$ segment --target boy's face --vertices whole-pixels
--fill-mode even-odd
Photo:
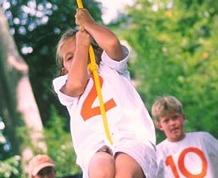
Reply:
[[[183,128],[184,122],[184,116],[181,114],[174,112],[168,114],[164,116],[162,116],[160,117],[158,123],[157,121],[157,126],[160,130],[164,132],[165,135],[169,141],[174,142],[179,141],[184,138],[184,132]]]

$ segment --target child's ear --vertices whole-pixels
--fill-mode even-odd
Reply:
[[[61,69],[61,73],[60,71],[61,75],[63,75],[67,74],[67,70],[63,67]]]
[[[156,120],[155,119],[155,124],[156,128],[162,131],[162,126],[160,122]]]

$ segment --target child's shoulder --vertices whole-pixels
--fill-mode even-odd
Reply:
[[[52,82],[53,86],[54,89],[57,94],[59,89],[60,90],[63,86],[65,83],[67,79],[67,75],[62,75],[64,76],[61,76],[54,78]]]
[[[186,136],[189,137],[209,137],[211,134],[207,132],[203,131],[197,131],[195,132],[190,132],[186,133]]]
[[[156,147],[157,150],[161,150],[163,148],[168,145],[169,141],[168,143],[167,139],[164,139],[164,140],[157,144]]]
[[[187,133],[187,135],[189,139],[189,140],[193,141],[197,141],[204,144],[206,143],[210,143],[215,141],[215,138],[209,133],[205,131],[199,131],[197,132],[193,132]]]

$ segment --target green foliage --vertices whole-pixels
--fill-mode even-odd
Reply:
[[[21,151],[23,147],[27,146],[33,148],[33,144],[32,146],[31,141],[29,135],[30,135],[28,130],[23,124],[22,126],[18,126],[16,129],[17,139],[19,139],[19,142],[23,144],[20,145],[21,149]]]
[[[68,28],[76,28],[74,15],[77,7],[76,0],[67,0],[63,1],[51,0],[39,0],[35,1],[29,0],[22,0],[18,1],[9,1],[10,6],[4,11],[6,15],[17,46],[20,53],[23,56],[29,67],[29,74],[32,86],[44,124],[50,118],[48,110],[51,106],[51,103],[56,103],[56,107],[58,105],[52,92],[52,79],[57,75],[55,57],[56,45],[62,33],[64,33]],[[84,5],[90,12],[96,21],[101,21],[101,12],[99,8],[100,4],[92,0],[83,0]]]
[[[46,141],[48,145],[48,153],[52,158],[55,162],[56,166],[57,176],[69,175],[71,174],[72,175],[80,172],[79,168],[76,165],[76,159],[72,143],[71,136],[69,132],[69,128],[65,126],[65,122],[66,118],[64,118],[58,115],[55,109],[53,107],[52,112],[52,117],[50,121],[49,122],[48,128],[45,133],[46,135]],[[67,122],[69,122],[68,119]]]
[[[10,27],[10,31],[14,38],[19,52],[27,63],[29,67],[29,75],[36,100],[43,120],[43,124],[46,128],[47,139],[48,145],[49,153],[56,163],[57,171],[57,175],[72,174],[79,172],[79,168],[75,164],[75,155],[72,146],[72,142],[69,131],[66,126],[70,121],[62,118],[66,116],[66,112],[57,100],[52,90],[52,80],[57,73],[56,68],[55,58],[56,44],[62,33],[64,33],[68,28],[76,28],[74,16],[77,8],[76,1],[68,0],[64,1],[50,0],[39,0],[35,1],[31,0],[20,0],[18,1],[6,1],[0,2],[0,6],[5,8],[4,13],[8,20]],[[93,0],[83,0],[84,6],[88,9],[95,20],[101,22],[101,12],[99,6],[100,4]],[[16,129],[16,133],[24,144],[30,143],[27,137],[27,132],[25,128],[21,127]],[[1,151],[0,156],[7,159],[10,155],[5,156]],[[56,110],[58,110],[61,116],[57,114]],[[32,150],[36,153],[37,153],[37,150]],[[55,108],[51,109],[53,105]]]
[[[8,178],[12,178],[12,177],[14,178],[15,176],[18,177],[20,176],[18,176],[20,172],[20,156],[15,155],[15,156],[9,158],[5,160],[0,162],[0,177]]]
[[[139,91],[149,109],[157,96],[166,95],[173,95],[179,98],[184,105],[187,119],[187,130],[201,130],[208,131],[218,138],[218,132],[216,128],[217,123],[218,111],[216,107],[218,103],[218,60],[217,62],[218,54],[217,30],[218,26],[218,5],[213,1],[203,1],[199,0],[189,1],[182,1],[178,0],[172,1],[156,1],[138,0],[134,6],[128,9],[128,17],[125,22],[120,25],[122,33],[121,34],[129,43],[134,49],[137,55],[133,63],[131,63],[131,70],[139,84]],[[158,134],[158,140],[162,137]]]

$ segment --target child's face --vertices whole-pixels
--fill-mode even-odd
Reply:
[[[182,139],[183,139],[184,135],[183,124],[184,126],[184,116],[181,114],[175,112],[171,112],[173,113],[170,113],[165,116],[161,116],[158,121],[157,126],[161,131],[163,131],[168,140],[174,142],[178,141]]]
[[[75,38],[69,38],[71,39],[67,39],[66,42],[65,40],[60,50],[60,56],[62,56],[63,61],[64,73],[68,73],[69,70],[72,62],[73,60],[74,55],[76,47],[75,40]]]

